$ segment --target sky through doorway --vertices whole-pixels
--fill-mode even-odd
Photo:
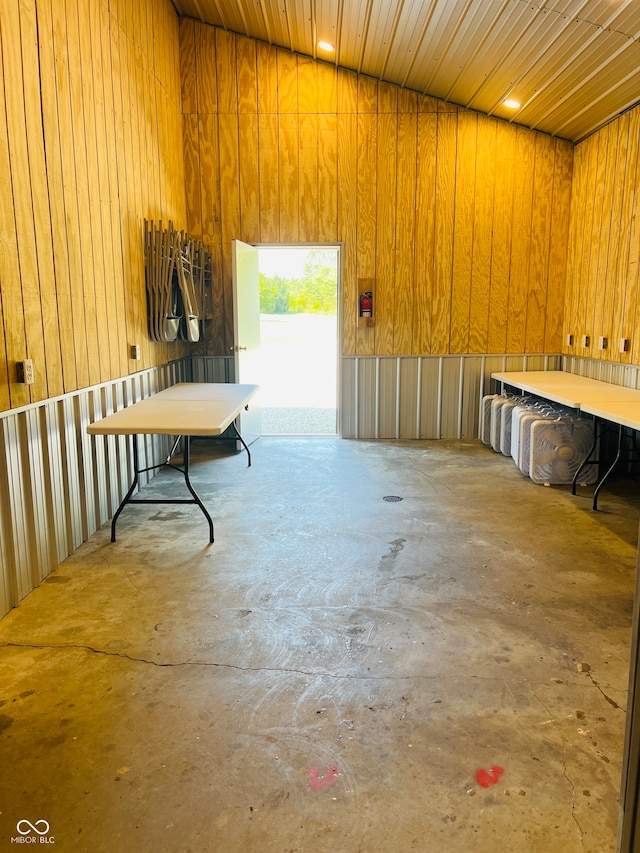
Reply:
[[[261,342],[260,353],[262,369],[261,391],[262,405],[262,429],[264,435],[335,435],[337,431],[337,292],[338,248],[314,247],[260,247],[258,255],[261,295]]]

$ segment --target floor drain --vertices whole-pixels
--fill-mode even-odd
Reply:
[[[398,502],[403,500],[403,498],[399,496],[393,495],[388,495],[383,497],[383,500],[387,502]]]

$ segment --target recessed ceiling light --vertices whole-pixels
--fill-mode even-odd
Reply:
[[[320,41],[316,44],[320,49],[325,50],[330,52],[334,51],[334,47],[331,43],[324,41]]]
[[[505,106],[511,109],[519,109],[521,106],[520,102],[514,99],[507,99],[503,102],[504,106]]]

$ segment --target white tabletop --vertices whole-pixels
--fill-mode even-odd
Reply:
[[[196,436],[221,435],[259,390],[259,386],[228,383],[180,383],[91,424],[87,428],[87,433],[118,435],[141,434],[185,435]]]
[[[618,401],[640,402],[640,391],[609,383],[561,371],[526,371],[522,372],[514,372],[492,373],[493,379],[572,408],[586,410],[584,405]]]
[[[602,401],[599,403],[586,403],[581,406],[581,410],[587,413],[635,430],[640,430],[640,402],[624,401]]]

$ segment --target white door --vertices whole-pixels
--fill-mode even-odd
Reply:
[[[233,240],[232,256],[234,332],[234,354],[235,382],[245,384],[260,384],[260,305],[258,259],[258,249],[239,240]],[[239,429],[244,440],[248,445],[261,435],[261,417],[260,394],[252,399],[248,411],[242,413],[239,420]]]

